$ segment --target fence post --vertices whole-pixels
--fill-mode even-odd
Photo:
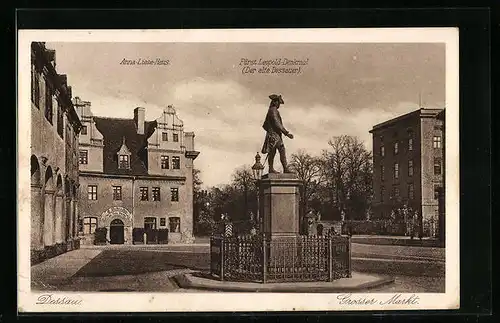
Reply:
[[[263,283],[266,283],[267,279],[267,247],[266,238],[264,234],[262,237],[262,241],[263,259],[263,267],[262,265],[263,271],[263,278],[262,276]]]
[[[332,239],[330,236],[328,239],[328,263],[329,277],[329,281],[332,282],[334,278],[333,275],[333,260]]]
[[[224,250],[225,246],[225,239],[223,236],[219,238],[221,242],[220,245],[220,256],[221,254],[220,262],[220,280],[223,281],[224,281],[224,274],[225,260],[224,262],[225,254]]]
[[[349,235],[348,240],[348,246],[349,250],[348,255],[348,268],[349,272],[348,273],[348,278],[352,278],[351,258],[352,254],[351,242],[351,238]]]

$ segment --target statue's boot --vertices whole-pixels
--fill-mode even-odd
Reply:
[[[268,161],[269,169],[269,173],[279,173],[279,172],[275,170],[273,166],[274,164],[274,153],[273,155],[272,153],[268,155]]]
[[[284,146],[280,152],[280,160],[283,167],[284,174],[285,173],[294,173],[294,171],[293,170],[289,168],[287,161],[286,155]]]

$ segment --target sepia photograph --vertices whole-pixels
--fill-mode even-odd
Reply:
[[[448,28],[384,29],[276,30],[118,31],[19,31],[19,62],[18,151],[19,160],[18,241],[20,311],[105,311],[372,310],[453,309],[459,307],[458,140],[458,32]]]

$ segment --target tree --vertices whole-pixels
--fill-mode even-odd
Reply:
[[[310,203],[317,194],[323,182],[324,177],[322,170],[322,164],[320,159],[307,153],[303,150],[300,150],[296,153],[291,155],[291,159],[290,166],[294,171],[302,183],[302,186],[300,194],[300,210],[301,218],[306,214]]]
[[[199,231],[199,224],[201,215],[204,209],[206,201],[206,191],[201,191],[201,186],[203,183],[201,180],[201,171],[198,169],[193,169],[193,226],[194,234],[204,233]]]
[[[322,168],[325,179],[325,187],[327,191],[329,201],[331,206],[336,208],[340,214],[343,210],[348,219],[364,219],[366,212],[371,202],[372,190],[372,155],[356,137],[344,135],[331,138],[328,143],[330,147],[322,153]]]
[[[201,190],[201,186],[203,183],[201,179],[201,171],[198,169],[194,168],[193,171],[193,189],[195,193],[200,191]]]
[[[241,212],[243,216],[237,215],[237,219],[238,218],[242,220],[249,220],[250,205],[249,198],[254,196],[255,188],[255,181],[253,178],[252,171],[250,167],[246,165],[237,168],[233,174],[231,185],[234,187],[236,195],[235,197],[237,201],[239,197],[243,199],[243,210],[239,212]]]

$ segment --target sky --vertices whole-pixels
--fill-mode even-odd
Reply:
[[[301,149],[315,155],[328,148],[328,139],[342,134],[357,136],[370,151],[372,144],[369,130],[376,124],[423,107],[428,108],[445,108],[445,44],[436,43],[202,43],[46,43],[47,47],[56,50],[56,68],[59,74],[66,74],[74,96],[90,102],[93,115],[132,119],[134,107],[145,107],[147,120],[158,119],[166,106],[173,105],[184,124],[184,130],[195,132],[195,149],[201,152],[194,166],[201,170],[201,178],[205,187],[229,183],[234,169],[244,165],[253,165],[255,153],[260,151],[265,135],[262,125],[269,105],[269,94],[281,94],[285,103],[279,108],[284,125],[294,136],[293,140],[284,138],[288,156]],[[243,73],[242,61],[246,60],[300,60],[304,62],[299,73],[259,73],[260,64],[253,73]],[[169,60],[169,65],[129,65],[119,64],[124,60]]]

